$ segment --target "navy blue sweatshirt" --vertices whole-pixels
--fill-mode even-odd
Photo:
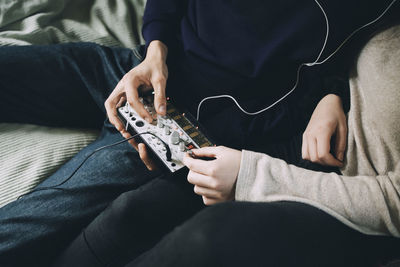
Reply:
[[[148,0],[144,17],[143,35],[147,44],[154,40],[160,40],[168,46],[170,52],[169,65],[171,71],[170,88],[183,87],[175,93],[180,102],[188,102],[192,112],[196,113],[197,104],[203,98],[210,95],[229,94],[235,97],[244,108],[252,113],[274,102],[289,91],[296,82],[298,68],[301,63],[313,63],[318,57],[325,40],[326,28],[325,17],[316,2],[311,0],[284,0],[280,1],[254,0]],[[294,94],[265,114],[251,118],[239,113],[235,113],[243,122],[233,126],[240,129],[242,141],[247,140],[253,135],[263,136],[274,127],[281,131],[276,122],[287,115],[287,107],[299,101],[304,93],[310,89],[317,88],[324,94],[332,92],[343,96],[343,91],[348,89],[347,81],[349,57],[342,61],[344,52],[340,51],[325,64],[302,69],[300,83]],[[363,0],[319,0],[329,18],[330,34],[326,48],[321,56],[320,61],[329,56],[354,30],[378,17],[392,1],[388,0],[380,0],[370,4]],[[228,108],[227,114],[237,109],[230,100],[213,100],[204,105],[204,116],[213,116],[224,108]],[[247,146],[245,141],[240,144],[236,141],[229,145]],[[173,89],[169,89],[173,95]]]

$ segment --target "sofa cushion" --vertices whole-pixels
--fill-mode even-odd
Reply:
[[[84,147],[96,139],[98,132],[91,130],[56,128],[24,124],[11,124],[1,123],[0,129],[0,207],[18,198],[19,196],[28,192],[40,182],[56,171],[59,166],[67,161],[74,155]]]

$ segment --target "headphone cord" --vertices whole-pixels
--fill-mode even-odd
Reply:
[[[30,192],[24,194],[18,197],[18,199],[35,192],[46,190],[51,190],[70,191],[70,190],[62,188],[58,188],[70,180],[84,164],[88,159],[96,153],[100,151],[108,148],[113,147],[126,142],[138,136],[145,134],[149,134],[154,136],[160,140],[162,142],[166,149],[166,155],[167,161],[170,161],[172,157],[171,151],[169,145],[162,140],[161,138],[150,132],[142,132],[144,133],[139,133],[132,136],[128,138],[109,145],[106,145],[96,149],[93,151],[88,155],[86,157],[71,174],[71,175],[61,182],[60,183],[53,186],[47,187],[37,188]]]
[[[249,112],[244,109],[233,96],[229,95],[222,95],[210,96],[202,99],[198,105],[197,110],[196,118],[199,122],[200,116],[200,110],[203,103],[208,100],[222,98],[227,98],[231,99],[240,110],[244,113],[251,116],[257,115],[272,108],[290,95],[297,87],[299,83],[301,69],[305,66],[311,67],[317,65],[321,65],[328,61],[332,57],[357,33],[361,30],[377,22],[387,13],[397,0],[393,0],[383,12],[382,14],[372,21],[366,24],[352,32],[339,46],[334,52],[321,61],[319,61],[322,55],[325,50],[329,36],[330,30],[329,20],[327,14],[322,6],[318,1],[319,0],[314,0],[322,12],[325,20],[326,26],[326,33],[324,43],[320,52],[318,56],[314,62],[310,63],[302,63],[298,68],[296,74],[296,80],[295,84],[292,89],[270,105],[258,111],[254,112]]]

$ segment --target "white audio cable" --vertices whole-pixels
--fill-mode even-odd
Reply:
[[[300,77],[300,72],[303,66],[307,66],[309,67],[317,65],[322,65],[335,55],[356,33],[380,20],[390,9],[394,5],[397,0],[393,0],[383,12],[382,14],[372,21],[366,24],[352,32],[338,47],[333,53],[323,60],[319,61],[322,55],[325,50],[329,36],[330,30],[329,20],[327,15],[324,9],[318,0],[314,0],[322,12],[325,19],[326,26],[326,30],[325,39],[321,50],[318,56],[314,62],[310,63],[303,63],[298,67],[296,75],[296,80],[295,84],[292,89],[287,92],[287,93],[270,105],[258,111],[254,112],[250,112],[245,110],[232,95],[222,95],[210,96],[205,98],[201,100],[198,106],[197,111],[196,119],[199,120],[200,116],[200,109],[204,102],[213,99],[223,98],[227,98],[231,99],[242,112],[248,115],[254,116],[259,114],[265,111],[270,109],[279,103],[291,94],[297,87],[299,83]]]

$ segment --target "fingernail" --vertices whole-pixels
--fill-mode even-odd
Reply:
[[[190,151],[187,151],[186,155],[192,158],[196,157],[195,156],[192,150],[188,150]],[[185,156],[183,159],[183,164],[185,160]]]
[[[149,117],[146,117],[146,121],[149,123],[152,123],[153,119]]]
[[[342,152],[340,152],[338,156],[338,159],[341,161],[343,161],[344,157],[344,153]]]

